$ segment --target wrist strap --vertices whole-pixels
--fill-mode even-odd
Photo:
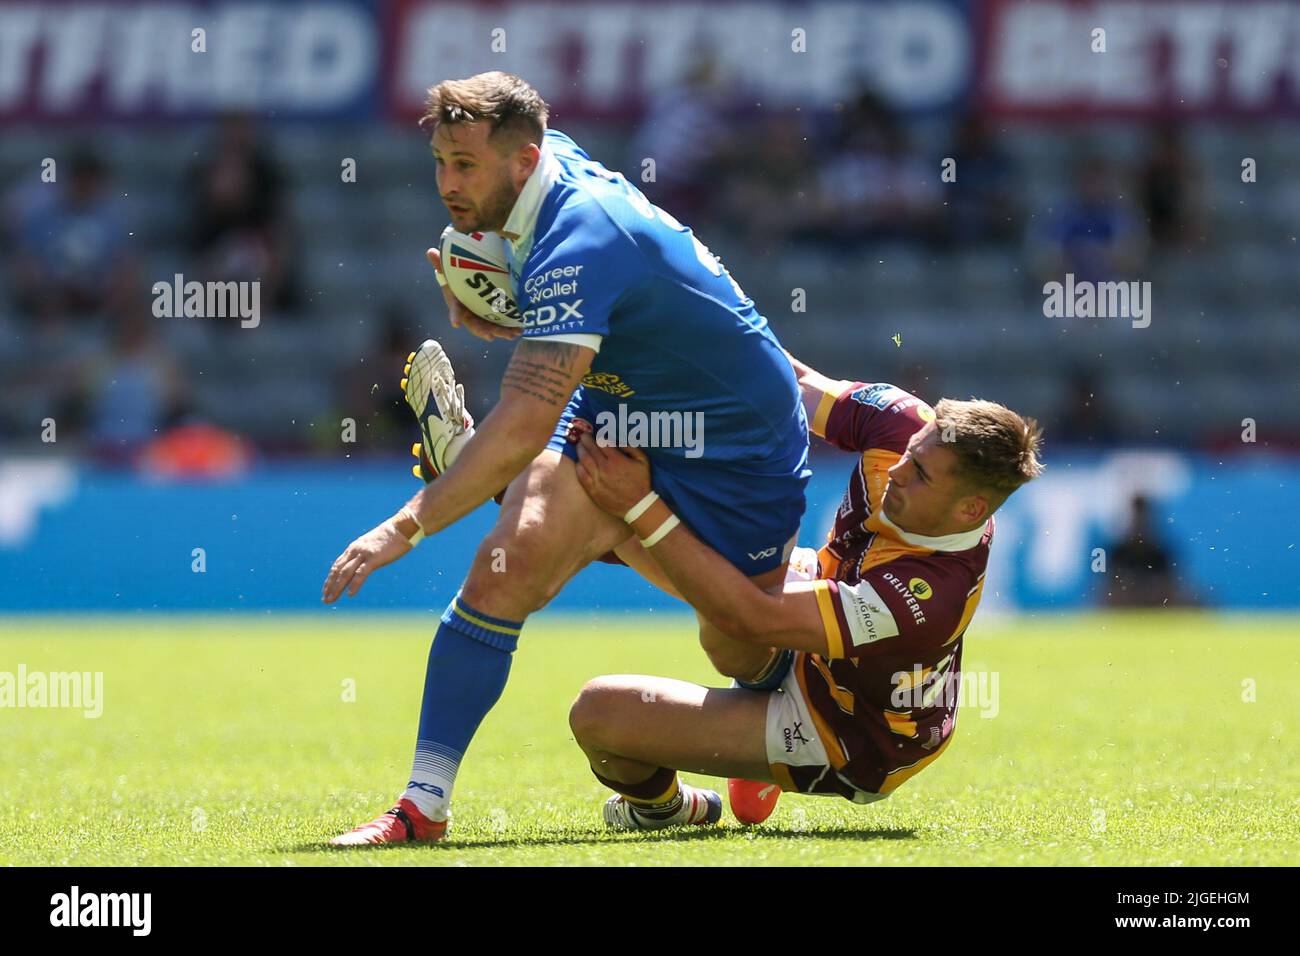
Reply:
[[[644,539],[641,539],[641,543],[644,548],[649,549],[658,543],[680,523],[680,519],[675,514],[671,514],[651,535]]]
[[[645,495],[640,501],[627,511],[623,517],[624,522],[630,524],[643,515],[660,497],[656,492],[652,490]]]
[[[416,530],[407,540],[410,545],[414,547],[423,540],[426,536],[422,526],[417,517],[413,514],[408,506],[404,505],[399,511],[399,516],[403,516],[408,518],[416,525]]]

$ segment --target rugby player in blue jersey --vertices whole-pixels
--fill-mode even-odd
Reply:
[[[655,490],[684,524],[762,589],[780,589],[801,518],[807,477],[808,425],[794,373],[766,320],[719,262],[687,227],[653,205],[623,177],[594,162],[566,134],[546,128],[548,108],[536,91],[518,77],[493,71],[431,87],[424,122],[433,125],[432,145],[441,197],[460,232],[496,232],[505,239],[522,325],[521,334],[473,317],[444,289],[453,322],[485,338],[521,336],[502,380],[499,403],[474,431],[445,354],[431,341],[413,356],[406,396],[421,418],[428,470],[439,476],[392,517],[354,541],[334,562],[322,590],[326,604],[357,592],[369,575],[504,491],[496,524],[476,552],[464,583],[444,613],[429,654],[414,763],[407,787],[392,810],[330,842],[351,845],[445,839],[455,773],[474,732],[505,686],[513,652],[526,617],[546,604],[579,569],[613,550],[638,569],[648,561],[624,521],[601,512],[578,483],[575,466],[578,434],[614,422],[690,422],[671,441],[648,444]],[[778,652],[760,667],[701,618],[701,643],[718,671],[758,690],[785,672]],[[699,818],[717,820],[722,808],[716,793],[688,794]]]

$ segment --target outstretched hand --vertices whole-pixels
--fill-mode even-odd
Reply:
[[[639,448],[600,447],[589,432],[581,436],[578,446],[577,474],[580,483],[589,496],[603,511],[620,518],[651,491],[649,459]]]
[[[346,589],[349,596],[355,596],[365,581],[374,570],[391,563],[412,550],[412,546],[390,520],[384,522],[354,541],[333,563],[322,590],[322,601],[327,604],[335,602]]]

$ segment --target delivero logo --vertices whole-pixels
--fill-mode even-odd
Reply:
[[[909,589],[916,598],[923,600],[929,599],[933,595],[933,590],[929,583],[918,577],[910,580],[908,586]]]

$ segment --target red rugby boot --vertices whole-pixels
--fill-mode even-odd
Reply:
[[[401,798],[395,807],[373,820],[329,840],[330,845],[342,847],[414,842],[429,843],[446,840],[448,821],[432,821],[425,817],[411,801]]]

